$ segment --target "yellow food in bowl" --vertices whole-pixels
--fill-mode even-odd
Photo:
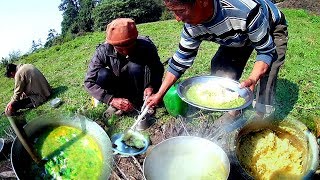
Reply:
[[[289,133],[285,134],[282,132],[274,131],[269,129],[266,129],[255,132],[249,133],[240,139],[238,147],[238,157],[240,161],[242,166],[256,179],[278,179],[285,178],[296,179],[302,176],[304,172],[303,163],[304,160],[303,155],[303,151],[295,144],[291,141]]]

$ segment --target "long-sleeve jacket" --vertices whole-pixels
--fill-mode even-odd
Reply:
[[[150,39],[147,37],[142,36],[138,36],[134,53],[132,55],[125,57],[116,52],[113,46],[107,43],[102,44],[97,48],[95,53],[90,62],[86,76],[84,81],[85,87],[89,94],[100,101],[108,104],[113,96],[108,90],[101,88],[96,82],[98,75],[99,70],[102,68],[108,68],[114,72],[115,76],[119,76],[122,68],[126,65],[128,61],[144,66],[148,67],[151,75],[150,79],[150,83],[145,85],[145,87],[151,87],[157,89],[160,87],[163,75],[164,68],[161,62],[158,54],[157,49]]]
[[[17,70],[14,78],[15,82],[14,94],[13,95],[11,99],[11,101],[16,101],[20,100],[26,96],[30,98],[35,107],[41,104],[45,101],[47,100],[51,93],[51,88],[48,82],[42,73],[34,66],[30,64],[20,64],[18,65],[17,66]]]
[[[269,65],[272,61],[276,59],[275,44],[272,37],[272,29],[282,21],[283,16],[277,7],[269,0],[212,0],[214,5],[214,14],[210,21],[202,24],[194,25],[185,23],[181,34],[181,38],[178,49],[169,62],[168,71],[179,77],[192,65],[196,56],[200,45],[203,40],[215,42],[221,45],[231,47],[237,47],[250,46],[254,47],[257,52],[256,61],[262,61]]]

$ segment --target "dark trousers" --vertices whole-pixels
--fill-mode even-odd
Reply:
[[[273,61],[269,67],[265,75],[259,81],[256,94],[255,107],[257,111],[265,113],[271,113],[274,109],[273,104],[274,106],[275,95],[277,76],[280,68],[283,64],[285,59],[285,55],[287,48],[288,36],[287,25],[279,24],[274,28],[272,35],[274,42],[276,46],[277,59]],[[236,48],[237,47],[232,47],[220,46],[217,52],[213,58],[211,62],[211,74],[214,75],[224,77],[228,77],[232,79],[239,80],[241,76],[245,66],[253,50],[253,48],[249,46]]]
[[[13,101],[11,105],[13,110],[12,114],[13,112],[13,114],[17,112],[18,110],[22,109],[33,108],[35,107],[30,98],[28,97],[22,99],[21,100],[15,101]]]
[[[150,73],[147,73],[146,67],[130,62],[125,66],[119,76],[116,76],[110,69],[104,68],[100,69],[96,83],[104,89],[105,89],[116,98],[127,98],[131,102],[137,107],[141,106],[143,102],[143,94],[145,87],[146,79],[151,79],[146,77]]]

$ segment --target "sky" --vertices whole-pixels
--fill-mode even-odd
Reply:
[[[0,3],[0,59],[3,57],[8,57],[9,53],[15,51],[21,51],[22,55],[31,50],[32,42],[34,39],[37,43],[40,38],[43,45],[46,41],[49,29],[55,29],[59,33],[61,33],[62,12],[57,9],[62,0],[1,0]]]

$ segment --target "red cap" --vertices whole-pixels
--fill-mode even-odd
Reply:
[[[107,25],[106,34],[106,40],[109,44],[116,45],[124,44],[125,43],[130,42],[137,39],[138,35],[138,32],[135,23],[132,19],[128,18],[119,18],[112,21],[112,22]]]

